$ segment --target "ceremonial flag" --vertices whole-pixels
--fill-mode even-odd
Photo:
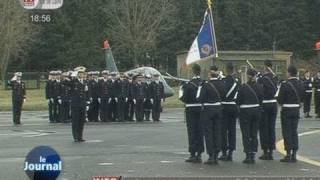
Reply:
[[[186,64],[188,65],[195,62],[203,60],[205,58],[210,57],[208,56],[218,57],[218,53],[217,49],[215,31],[214,27],[214,23],[212,15],[211,10],[212,9],[208,8],[204,16],[204,18],[202,26],[188,53]]]

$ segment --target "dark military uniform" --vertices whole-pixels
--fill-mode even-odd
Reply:
[[[110,89],[110,96],[111,100],[109,104],[109,119],[113,122],[117,121],[118,117],[117,106],[117,97],[119,93],[119,87],[120,81],[118,80],[110,80],[110,85],[109,83]]]
[[[13,114],[13,122],[16,126],[17,125],[21,124],[21,115],[22,107],[24,100],[26,97],[26,90],[25,83],[21,81],[20,82],[16,81],[8,81],[8,86],[11,86],[12,90],[12,104],[13,110],[12,108]]]
[[[252,161],[249,163],[254,163],[254,157],[258,147],[258,128],[259,128],[258,124],[261,118],[261,106],[263,99],[263,93],[261,85],[255,82],[249,81],[249,82],[240,86],[237,97],[236,102],[240,107],[240,126],[242,134],[242,138],[244,149],[245,154],[247,155],[245,163],[247,159]]]
[[[315,109],[315,113],[317,116],[317,118],[320,118],[320,78],[315,77],[317,78],[314,79],[313,86],[315,88],[314,101]]]
[[[49,122],[52,123],[54,122],[53,111],[53,84],[54,81],[52,80],[48,80],[46,83],[46,88],[45,86],[46,93],[45,91],[46,95],[46,98],[48,101],[49,118]]]
[[[293,151],[297,151],[299,147],[298,138],[298,134],[297,130],[298,126],[298,122],[300,117],[300,103],[303,102],[305,93],[304,84],[296,78],[291,78],[281,84],[278,94],[278,98],[277,99],[279,103],[282,107],[281,112],[281,119],[282,133],[284,140],[284,146],[286,151],[288,152]]]
[[[161,102],[164,101],[165,97],[164,90],[164,86],[162,82],[160,81],[154,81],[151,83],[152,91],[151,98],[153,99],[152,116],[153,121],[158,121],[160,120],[161,106]]]
[[[270,72],[263,75],[258,79],[258,83],[262,85],[263,91],[263,103],[262,105],[263,111],[261,120],[259,124],[260,136],[260,140],[261,148],[264,152],[265,156],[268,154],[271,159],[272,152],[275,148],[275,126],[277,115],[278,107],[277,102],[275,98],[275,95],[277,91],[277,77],[276,77]],[[259,159],[265,159],[266,157],[263,156]]]
[[[197,152],[198,159],[199,158],[201,158],[201,155],[204,151],[203,130],[202,132],[202,122],[200,119],[201,108],[202,106],[200,102],[196,99],[198,88],[202,83],[202,79],[198,76],[193,78],[188,82],[184,84],[180,87],[180,91],[179,96],[180,100],[185,103],[185,114],[187,127],[188,141],[188,149],[192,157],[195,157]]]
[[[100,107],[100,120],[103,122],[108,122],[110,121],[109,114],[110,109],[109,108],[109,99],[111,98],[110,89],[110,81],[105,79],[103,79],[99,81],[99,89]]]
[[[305,95],[304,95],[305,97],[303,103],[303,112],[306,113],[307,113],[307,117],[309,117],[310,108],[311,104],[312,94],[312,89],[313,79],[311,78],[303,78],[301,79],[304,84],[305,91]]]
[[[129,89],[128,102],[126,103],[125,112],[125,120],[132,121],[133,121],[134,111],[135,107],[134,109],[133,94],[133,89],[134,85],[133,81],[129,81],[128,88]]]
[[[135,83],[133,89],[133,99],[136,103],[135,104],[135,113],[136,121],[138,122],[142,122],[144,118],[144,102],[146,101],[147,95],[146,91],[146,87],[145,83],[141,83],[143,82],[139,83]]]
[[[83,140],[83,131],[86,118],[86,108],[88,104],[89,99],[88,96],[88,86],[86,81],[84,80],[75,79],[72,81],[71,92],[71,103],[72,123],[72,131],[73,137],[75,141],[79,141]]]
[[[118,117],[120,122],[124,122],[126,120],[125,117],[125,109],[127,106],[129,94],[129,81],[127,79],[123,79],[123,80],[119,82],[119,90],[118,88],[119,93],[117,95],[118,100],[117,107]]]
[[[144,116],[146,121],[150,121],[150,116],[152,108],[153,105],[151,101],[153,93],[154,93],[152,88],[151,83],[145,83],[146,89],[146,99],[144,103]]]
[[[209,160],[213,160],[216,161],[219,153],[221,149],[221,132],[222,110],[222,102],[225,98],[226,92],[225,86],[223,81],[216,78],[211,78],[210,81],[205,82],[199,89],[198,95],[197,97],[199,101],[203,104],[203,108],[201,112],[201,119],[203,127],[206,145],[207,153],[209,156]]]
[[[223,80],[225,84],[226,90],[226,94],[225,99],[222,103],[223,107],[223,111],[222,130],[222,149],[223,155],[227,156],[226,155],[226,154],[228,150],[228,157],[225,157],[227,159],[220,159],[223,160],[232,160],[232,153],[236,148],[236,121],[238,117],[238,109],[235,102],[236,97],[238,89],[238,84],[237,79],[236,79],[231,75],[227,75]]]
[[[99,117],[99,100],[98,102],[99,94],[99,84],[98,80],[95,80],[93,79],[88,82],[89,93],[90,99],[90,104],[88,114],[88,120],[91,122],[98,122],[99,120],[98,115]]]
[[[61,103],[61,81],[56,80],[54,81],[53,82],[52,88],[53,102],[53,116],[54,122],[61,122],[60,115],[60,111],[58,111],[62,108],[60,108],[61,104],[60,101]]]
[[[69,80],[63,80],[61,83],[61,99],[62,103],[60,107],[60,119],[65,123],[69,121],[70,117],[70,110],[71,92],[71,81]]]

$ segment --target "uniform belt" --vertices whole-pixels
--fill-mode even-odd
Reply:
[[[263,100],[263,103],[276,103],[278,101],[276,99],[273,99],[269,100]]]
[[[261,106],[258,104],[248,104],[246,105],[240,105],[240,108],[253,108]]]
[[[201,107],[203,105],[201,104],[186,104],[185,107]]]
[[[202,105],[207,106],[220,106],[222,104],[219,102],[215,102],[217,103],[205,103]]]
[[[282,107],[289,108],[293,108],[300,107],[300,104],[283,104]]]
[[[231,101],[232,102],[221,102],[221,104],[226,105],[236,105],[236,103]]]
[[[304,92],[311,93],[312,93],[312,90],[307,90]]]

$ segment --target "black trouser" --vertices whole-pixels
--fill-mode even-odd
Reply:
[[[61,105],[60,108],[60,120],[63,122],[67,122],[69,118],[70,106],[70,102],[67,100],[63,100]]]
[[[134,111],[134,103],[132,99],[129,99],[127,103],[126,102],[125,113],[125,120],[133,121]]]
[[[79,140],[83,139],[83,132],[84,126],[86,115],[86,107],[76,106],[72,106],[72,133],[74,140]]]
[[[152,117],[153,121],[158,121],[160,120],[161,106],[161,100],[159,99],[154,99],[154,101],[152,109]]]
[[[12,99],[12,103],[13,107],[12,112],[13,110],[13,123],[16,124],[21,124],[21,114],[23,102],[23,101],[22,97],[21,99],[17,98],[18,99]]]
[[[60,122],[60,111],[59,113],[60,109],[60,105],[58,100],[60,99],[55,98],[53,104],[53,118],[54,122]]]
[[[124,120],[125,122],[125,110],[127,102],[126,104],[125,99],[126,98],[119,98],[118,101],[117,105],[117,109],[119,121],[123,122]]]
[[[144,114],[145,120],[149,121],[150,120],[150,116],[152,107],[152,104],[150,99],[146,99],[146,101],[144,103]]]
[[[144,115],[144,104],[143,99],[138,99],[136,100],[135,109],[135,114],[136,120],[140,122],[143,121]]]
[[[315,109],[315,113],[318,115],[320,115],[320,91],[318,91],[316,90],[314,98]]]
[[[236,148],[236,123],[238,115],[238,110],[236,105],[223,105],[223,111],[222,130],[222,151],[226,152],[227,151],[234,151]]]
[[[218,154],[220,152],[221,148],[221,130],[222,110],[222,106],[204,106],[201,112],[201,117],[204,133],[205,140],[207,153],[211,157],[214,153]]]
[[[118,117],[117,110],[117,103],[113,97],[111,101],[109,104],[109,119],[113,122],[115,122],[116,121]]]
[[[278,107],[277,103],[264,103],[263,106],[263,111],[261,119],[259,123],[259,127],[260,133],[259,131],[260,139],[261,149],[266,150],[274,150],[275,148],[275,141],[276,137],[275,132],[275,127],[277,115]]]
[[[90,104],[88,112],[88,120],[91,122],[97,122],[100,120],[98,119],[99,113],[99,104],[98,99],[94,98]]]
[[[203,133],[202,126],[202,122],[200,118],[201,109],[200,105],[199,107],[186,107],[185,111],[186,115],[186,120],[188,137],[189,151],[192,154],[198,153],[199,154],[203,153],[204,149]]]
[[[305,96],[303,105],[305,105],[303,107],[304,113],[309,113],[310,111],[311,101],[312,97],[312,93],[311,92],[309,93],[305,92]]]
[[[298,130],[297,132],[298,127],[299,117],[300,117],[299,108],[282,108],[281,113],[281,119],[282,133],[284,140],[284,146],[286,151],[294,150],[298,150],[299,146],[298,137]]]
[[[244,150],[245,153],[253,153],[257,152],[258,144],[258,137],[257,139],[258,133],[258,124],[260,120],[261,116],[261,110],[260,106],[255,108],[241,108],[240,111],[240,126],[242,134],[242,138]]]
[[[48,105],[49,117],[49,122],[53,122],[54,120],[53,113],[54,115],[53,110],[53,102],[49,99]]]
[[[108,102],[109,98],[101,98],[100,111],[100,120],[103,122],[108,122],[110,121],[109,116],[109,104]]]

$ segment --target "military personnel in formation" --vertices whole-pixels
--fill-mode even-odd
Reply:
[[[61,90],[61,100],[62,102],[60,108],[60,119],[61,119],[63,123],[67,123],[70,119],[71,116],[70,113],[71,89],[71,81],[69,77],[70,74],[68,72],[64,72],[63,74],[62,72]]]
[[[244,151],[246,155],[246,157],[243,163],[250,164],[255,164],[255,154],[258,149],[258,124],[261,118],[261,107],[263,99],[263,93],[261,85],[256,82],[256,78],[257,72],[252,69],[248,69],[246,73],[247,73],[248,81],[240,86],[239,89],[236,101],[240,108],[240,126],[242,134],[242,142],[244,147]]]
[[[21,72],[17,72],[13,75],[15,76],[9,81],[8,82],[8,87],[9,85],[12,89],[12,95],[13,121],[14,125],[20,125],[21,123],[21,114],[23,103],[24,101],[25,103],[26,95],[26,87],[24,82],[22,82],[21,77],[22,79],[22,74]]]
[[[297,151],[299,147],[298,138],[298,132],[297,132],[300,115],[300,105],[303,101],[306,94],[305,91],[305,86],[297,77],[297,69],[292,64],[288,68],[288,80],[282,83],[279,90],[276,95],[278,102],[282,106],[281,113],[281,119],[282,133],[284,140],[284,147],[287,153],[285,157],[279,161],[283,162],[297,162],[296,155]]]
[[[305,115],[305,118],[311,118],[310,113],[311,100],[312,98],[313,79],[310,75],[310,73],[311,72],[307,71],[304,73],[304,77],[301,80],[303,81],[305,89],[305,97],[303,103],[303,111]]]
[[[265,73],[261,75],[258,79],[258,83],[262,85],[263,91],[263,106],[262,104],[263,111],[261,120],[259,124],[260,140],[261,148],[263,151],[263,155],[258,159],[265,160],[273,160],[273,151],[275,148],[275,142],[276,138],[275,131],[275,127],[278,109],[277,100],[276,102],[275,95],[277,91],[277,86],[278,82],[277,78],[273,73],[272,68],[272,64],[271,60],[267,60],[264,62],[265,68]]]
[[[89,122],[98,122],[99,120],[99,100],[98,102],[99,94],[99,84],[98,77],[100,73],[97,71],[87,73],[91,75],[90,81],[89,79],[88,84],[90,100],[90,104],[88,112],[88,118]]]
[[[127,75],[128,81],[128,91],[129,93],[128,98],[128,102],[126,103],[125,112],[125,119],[130,122],[135,121],[133,120],[134,112],[134,106],[133,97],[132,93],[134,85],[133,75],[132,73],[128,73]]]
[[[138,74],[137,77],[137,82],[133,85],[132,94],[133,101],[135,105],[135,113],[136,121],[138,122],[142,122],[144,118],[144,102],[146,101],[147,95],[146,91],[146,87],[145,83],[141,82],[143,81],[143,76],[142,74]]]
[[[117,77],[118,73],[116,72],[112,72],[110,73],[111,77],[109,85],[110,93],[110,97],[108,102],[109,104],[109,118],[112,122],[116,122],[118,118],[117,106],[118,100],[117,95],[118,97],[119,89],[118,90],[120,81]]]
[[[238,116],[238,109],[235,102],[236,97],[238,89],[238,81],[234,76],[234,67],[232,63],[228,63],[226,67],[226,77],[223,78],[226,88],[226,93],[225,100],[222,102],[223,108],[222,133],[222,154],[219,158],[219,160],[226,161],[231,161],[233,160],[232,156],[233,152],[236,148],[236,124]]]
[[[62,102],[61,99],[61,71],[55,71],[54,76],[54,80],[52,85],[52,89],[53,107],[53,122],[58,123],[56,122],[61,122],[60,115],[60,111],[58,110],[62,109],[60,107]]]
[[[320,118],[320,71],[319,71],[314,79],[313,86],[315,89],[314,100],[315,110],[316,118]]]
[[[200,65],[196,64],[192,66],[192,70],[194,77],[190,81],[181,85],[179,93],[179,98],[185,105],[185,115],[187,127],[188,141],[188,150],[190,154],[189,158],[184,161],[194,163],[202,163],[201,155],[204,151],[204,146],[203,135],[202,126],[203,128],[202,122],[200,119],[201,108],[202,106],[198,99],[196,98],[197,94],[198,88],[202,83],[204,81],[200,78],[201,70]]]
[[[199,87],[197,95],[197,98],[203,106],[201,113],[201,120],[203,124],[203,128],[206,146],[207,154],[209,155],[209,159],[204,164],[214,165],[218,164],[218,156],[221,149],[221,134],[222,112],[222,102],[225,100],[226,90],[224,82],[219,78],[219,72],[217,66],[211,66],[209,74],[209,80]]]
[[[83,67],[79,67],[74,69],[77,74],[77,78],[73,79],[71,83],[71,102],[72,124],[72,134],[75,142],[84,142],[83,135],[84,123],[85,125],[86,111],[90,103],[88,95],[88,85],[85,79],[85,68]]]
[[[111,101],[111,97],[110,80],[108,79],[109,73],[109,71],[105,70],[103,71],[102,72],[102,78],[99,82],[99,96],[98,100],[100,104],[100,120],[103,122],[108,122],[110,121],[109,114],[110,109],[109,108],[109,102]]]
[[[52,123],[54,122],[53,111],[53,105],[54,101],[53,97],[53,93],[52,90],[53,92],[54,73],[53,71],[50,71],[48,77],[48,79],[46,83],[45,90],[46,99],[48,100],[48,104],[49,118],[49,122]]]
[[[118,117],[120,122],[122,122],[126,121],[125,116],[126,111],[125,109],[127,106],[129,95],[129,82],[127,78],[126,78],[124,74],[121,74],[119,83],[117,91],[118,91],[117,98],[118,99],[117,106]]]
[[[162,82],[161,82],[159,78],[159,74],[154,74],[154,80],[151,84],[152,90],[151,98],[152,106],[152,120],[155,122],[159,122],[160,120],[160,115],[162,107],[161,108],[163,101],[164,103],[165,95],[164,90],[164,86]]]
[[[152,108],[153,102],[152,97],[151,97],[153,93],[154,93],[151,85],[152,79],[151,75],[150,74],[146,74],[145,77],[146,94],[146,99],[144,103],[144,113],[145,121],[150,121],[150,116]]]

